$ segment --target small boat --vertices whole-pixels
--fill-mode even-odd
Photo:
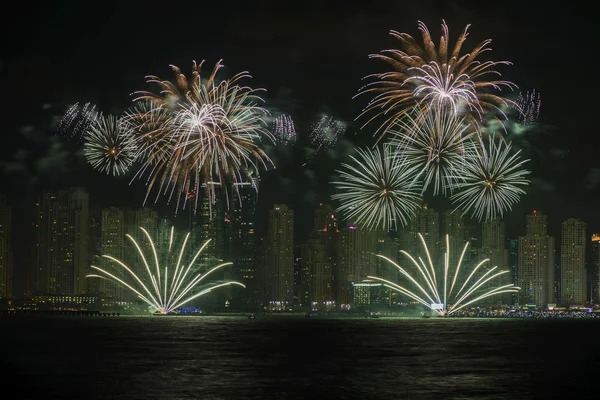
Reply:
[[[248,319],[256,319],[256,318],[255,314],[252,314],[248,316]]]

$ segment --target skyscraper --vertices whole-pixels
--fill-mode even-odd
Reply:
[[[89,223],[88,206],[88,194],[78,187],[56,192],[44,192],[36,204],[34,210],[33,233],[34,243],[32,269],[30,276],[33,282],[30,286],[32,294],[72,296],[87,293],[87,280],[85,276],[89,270],[88,265],[88,227]]]
[[[331,267],[331,263],[327,261],[326,252],[326,245],[315,234],[309,239],[306,244],[302,246],[301,254],[303,270],[308,273],[303,275],[308,278],[308,293],[309,303],[312,310],[329,310],[333,305],[332,289],[333,277]]]
[[[6,199],[2,196],[0,196],[0,299],[12,298],[12,267],[12,248],[11,244],[12,232],[12,216],[11,207],[7,204]]]
[[[377,248],[377,239],[379,232],[363,229],[356,225],[351,224],[341,229],[341,236],[339,276],[339,303],[341,308],[349,308],[352,302],[353,288],[352,284],[362,282],[367,276],[375,274],[377,265],[374,254]]]
[[[205,264],[211,264],[215,258],[223,259],[225,255],[224,211],[224,196],[219,183],[210,182],[202,185],[202,191],[206,193],[199,201],[199,205],[196,217],[197,221],[197,225],[191,227],[192,233],[190,240],[194,241],[196,246],[202,246],[206,241],[211,240],[198,259]],[[215,186],[214,190],[206,191],[206,185]]]
[[[583,305],[587,302],[587,298],[586,281],[587,281],[585,260],[586,250],[586,224],[578,219],[571,218],[562,223],[561,236],[561,254],[560,277],[561,283],[560,287],[561,291],[560,303],[562,306]]]
[[[508,239],[508,263],[510,270],[510,281],[516,284],[519,282],[518,275],[518,247],[519,239]],[[518,301],[518,293],[511,293],[511,304],[516,304]]]
[[[482,223],[482,236],[481,259],[487,258],[490,261],[484,265],[484,269],[488,269],[496,267],[495,271],[506,270],[510,270],[508,263],[508,252],[505,246],[505,229],[504,222],[499,219],[493,219]],[[516,283],[512,278],[509,272],[498,279],[494,280],[496,287],[510,283]],[[507,293],[500,298],[503,304],[508,304],[513,302],[512,293]],[[498,297],[489,299],[490,302],[498,302]]]
[[[554,238],[547,235],[547,217],[540,212],[534,210],[531,214],[527,215],[526,220],[526,235],[519,237],[518,256],[518,286],[522,288],[519,293],[519,301],[521,305],[528,304],[535,304],[538,306],[545,307],[550,303],[554,303]]]
[[[314,239],[324,246],[324,264],[315,269],[316,265],[311,262],[313,284],[312,285],[313,296],[311,301],[317,302],[328,309],[334,306],[338,305],[340,285],[336,283],[340,273],[339,269],[340,245],[340,233],[338,225],[338,221],[332,206],[320,203],[314,212],[314,227],[310,238]],[[317,287],[324,289],[317,295],[315,291]],[[315,275],[318,270],[319,274]],[[314,282],[322,282],[318,284]]]
[[[102,210],[101,223],[101,237],[100,241],[101,255],[108,255],[122,262],[129,263],[124,259],[125,251],[125,239],[126,229],[125,213],[123,209],[115,207],[111,207]],[[124,293],[122,285],[118,284],[114,280],[104,279],[100,279],[100,292],[106,297],[118,302],[126,300],[123,297]],[[100,267],[120,277],[121,267],[114,261],[103,257],[99,257],[94,261],[100,264]],[[133,235],[141,244],[141,235]],[[136,271],[137,276],[142,276]],[[133,265],[134,270],[138,269]]]
[[[600,234],[593,234],[591,237],[591,264],[589,269],[588,267],[589,279],[589,290],[591,302],[592,305],[600,303],[600,238]]]
[[[235,291],[234,307],[239,310],[255,310],[259,305],[258,301],[255,269],[256,265],[255,259],[256,243],[255,219],[257,196],[257,179],[249,182],[235,183],[232,189],[231,202],[225,224],[227,228],[228,246],[227,244],[228,254],[227,260],[233,263],[231,269],[232,279],[246,285],[246,289]]]
[[[269,210],[268,219],[268,242],[266,262],[267,262],[267,272],[268,292],[267,298],[269,310],[283,310],[290,306],[293,300],[294,241],[294,211],[289,209],[286,205],[275,205],[273,209]]]

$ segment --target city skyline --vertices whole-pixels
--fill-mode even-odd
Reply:
[[[585,221],[570,218],[561,222],[562,230],[560,237],[548,236],[549,217],[537,209],[526,215],[522,225],[524,234],[516,240],[506,237],[504,221],[496,219],[472,226],[454,213],[423,207],[406,228],[391,232],[366,230],[348,221],[338,221],[337,214],[330,205],[321,203],[313,208],[313,232],[307,239],[293,237],[293,211],[285,205],[275,205],[270,214],[269,233],[262,238],[254,231],[256,184],[249,182],[231,196],[233,213],[222,207],[201,213],[182,217],[180,223],[189,224],[192,220],[190,244],[197,247],[208,238],[219,245],[208,249],[203,264],[217,257],[234,263],[234,267],[221,278],[241,281],[250,291],[233,294],[227,291],[211,300],[212,307],[221,307],[225,302],[233,304],[233,310],[254,309],[269,301],[300,305],[310,304],[313,310],[343,309],[354,300],[353,285],[362,282],[371,274],[396,281],[398,273],[373,255],[384,255],[394,261],[404,263],[400,251],[431,258],[434,263],[442,262],[446,249],[443,236],[448,235],[451,266],[460,260],[468,268],[486,257],[490,267],[512,271],[502,282],[510,282],[516,268],[516,283],[522,288],[515,300],[519,304],[578,306],[586,304],[597,296],[598,256],[598,234],[587,231]],[[60,191],[43,193],[33,208],[31,225],[35,240],[29,268],[24,270],[3,268],[3,281],[13,280],[10,290],[14,297],[47,295],[56,296],[77,296],[97,294],[120,301],[130,301],[136,298],[124,295],[123,288],[109,281],[82,283],[78,276],[87,273],[86,264],[95,264],[107,269],[109,262],[100,260],[103,253],[132,263],[135,274],[143,274],[142,259],[130,256],[132,249],[126,246],[125,234],[134,234],[141,225],[159,245],[169,240],[169,233],[163,232],[171,223],[149,207],[135,209],[112,207],[101,209],[99,213],[89,213],[89,195],[80,188],[69,188]],[[10,208],[5,205],[1,227],[5,233],[10,229]],[[417,233],[422,233],[430,255],[423,253]],[[264,262],[260,255],[260,243],[263,239],[267,244]],[[3,254],[12,253],[3,233]],[[500,301],[510,305],[514,300],[508,292]],[[459,257],[465,242],[471,242],[467,253]],[[385,300],[392,304],[407,300],[401,297]],[[294,278],[295,262],[299,262],[299,279]],[[515,250],[516,266],[510,264]],[[517,243],[514,251],[511,242]]]

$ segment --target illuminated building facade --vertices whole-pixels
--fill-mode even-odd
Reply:
[[[593,234],[591,237],[591,264],[589,269],[589,276],[590,288],[589,290],[590,294],[591,304],[596,304],[600,303],[600,234]]]
[[[562,223],[561,236],[561,240],[560,291],[560,305],[565,306],[584,306],[587,302],[587,293],[586,284],[587,278],[585,261],[586,249],[586,224],[580,220],[571,218]]]
[[[89,270],[88,261],[88,230],[89,224],[88,201],[88,194],[78,187],[56,192],[45,192],[37,201],[34,209],[33,232],[33,249],[30,278],[30,291],[32,295],[79,295],[87,293],[87,281],[86,276]]]
[[[369,280],[364,280],[359,283],[353,283],[352,287],[353,291],[353,296],[352,307],[354,308],[358,307],[379,306],[385,302],[387,290],[382,283]]]
[[[339,304],[342,309],[348,308],[352,305],[353,287],[353,283],[361,282],[369,275],[375,275],[377,263],[373,254],[376,252],[378,232],[365,230],[357,225],[350,224],[341,230],[340,262],[339,271]]]
[[[510,270],[508,263],[508,251],[505,247],[505,226],[503,221],[499,219],[493,219],[482,223],[482,238],[480,255],[481,259],[490,259],[483,267],[486,270],[496,267],[496,271],[505,271]],[[509,304],[513,303],[513,293],[506,293],[501,296],[495,296],[488,299],[488,303],[497,303],[500,301],[504,304]],[[495,286],[487,286],[491,288],[517,282],[512,279],[510,272],[493,281]]]
[[[99,267],[116,275],[119,276],[122,269],[116,262],[100,256],[105,255],[109,255],[127,264],[127,260],[124,259],[125,251],[125,240],[126,228],[125,213],[123,209],[115,207],[102,209],[101,224],[101,237],[100,242],[101,252],[93,262],[100,263]],[[124,301],[124,291],[122,286],[113,280],[107,279],[100,279],[100,293],[105,297],[117,302]],[[141,242],[141,234],[132,236]]]
[[[334,303],[332,293],[332,285],[333,281],[332,266],[327,257],[326,245],[316,235],[308,240],[306,244],[302,246],[301,256],[305,280],[307,284],[308,299],[311,309],[317,311],[323,311],[331,309]]]
[[[253,310],[259,305],[255,302],[258,298],[255,254],[256,248],[255,216],[258,191],[258,181],[254,179],[249,182],[235,183],[230,197],[231,203],[224,220],[228,241],[227,246],[228,254],[227,261],[232,261],[231,274],[232,279],[246,285],[246,289],[235,291],[234,308],[241,310]]]
[[[538,211],[534,212],[526,216],[526,236],[519,237],[518,254],[518,285],[521,289],[519,293],[519,301],[520,305],[534,304],[540,307],[545,307],[550,303],[555,303],[554,290],[554,238],[547,235],[547,216]]]
[[[12,232],[12,215],[11,208],[7,203],[4,197],[0,196],[0,299],[12,298],[12,274],[13,270],[12,259],[12,248],[11,244]]]
[[[267,238],[268,242],[266,252],[267,274],[266,278],[267,286],[267,307],[271,310],[284,310],[291,306],[293,300],[294,286],[294,211],[289,209],[286,205],[276,204],[273,209],[269,210],[268,217],[268,229]]]

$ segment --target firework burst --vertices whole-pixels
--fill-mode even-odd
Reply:
[[[214,181],[223,185],[241,182],[250,170],[259,171],[259,165],[266,169],[272,162],[259,145],[263,138],[274,141],[262,118],[269,113],[259,105],[263,100],[256,94],[261,90],[239,85],[239,81],[251,76],[246,72],[238,73],[230,79],[216,82],[216,73],[223,65],[219,61],[206,79],[200,77],[202,64],[193,63],[192,74],[189,79],[175,66],[171,66],[176,76],[175,83],[162,80],[155,76],[147,76],[147,82],[158,85],[159,93],[137,92],[134,101],[147,101],[151,106],[140,106],[141,112],[128,114],[128,120],[136,132],[141,154],[144,158],[143,164],[134,179],[146,176],[148,184],[146,200],[153,189],[157,188],[156,201],[161,195],[176,196],[178,209],[181,200],[188,201],[187,193],[193,192],[199,195],[202,184]],[[215,185],[204,185],[211,188]],[[196,196],[195,205],[199,202]]]
[[[94,124],[101,116],[101,114],[95,105],[88,102],[82,106],[78,103],[76,103],[68,109],[61,119],[58,125],[58,132],[71,140],[74,140],[81,143],[85,140],[85,135],[92,124]]]
[[[273,130],[276,143],[286,145],[284,144],[295,142],[296,138],[296,132],[292,118],[288,115],[280,115],[275,119],[274,124],[274,128]]]
[[[186,250],[186,246],[190,233],[186,235],[181,249],[178,253],[173,246],[174,231],[172,227],[168,248],[162,249],[157,249],[150,235],[144,228],[140,228],[147,239],[152,250],[152,255],[145,255],[137,241],[131,235],[126,235],[136,248],[144,265],[147,276],[139,276],[121,260],[108,255],[101,256],[109,260],[113,268],[109,270],[91,266],[97,273],[87,275],[88,278],[101,278],[110,280],[129,290],[150,306],[154,308],[161,314],[169,314],[177,312],[177,309],[193,300],[210,292],[214,289],[229,285],[245,286],[239,282],[227,281],[200,289],[204,279],[213,272],[233,263],[228,262],[220,264],[212,268],[205,273],[198,273],[193,270],[197,259],[210,241],[205,242],[203,246],[197,251],[188,264],[185,260]],[[167,265],[161,266],[158,259],[167,260]]]
[[[341,206],[336,210],[343,213],[347,219],[367,229],[376,229],[380,227],[385,230],[393,229],[407,224],[409,218],[414,215],[421,199],[419,189],[415,183],[415,177],[413,173],[391,156],[388,146],[383,146],[383,149],[377,148],[370,150],[357,149],[358,157],[351,156],[353,164],[342,163],[343,170],[338,171],[340,180],[332,183],[338,192],[332,196],[332,200],[339,200]]]
[[[436,312],[441,316],[450,315],[466,307],[484,299],[504,293],[516,293],[521,289],[511,284],[495,284],[501,276],[509,273],[509,271],[501,271],[494,267],[485,270],[482,266],[490,259],[485,259],[476,265],[465,280],[459,278],[467,274],[461,274],[462,260],[470,243],[466,243],[456,267],[450,266],[449,238],[446,234],[445,241],[447,250],[444,256],[444,264],[442,268],[436,268],[431,259],[430,254],[423,236],[418,233],[427,257],[427,263],[420,258],[417,260],[404,250],[399,251],[410,260],[411,270],[415,272],[414,276],[409,271],[383,255],[376,255],[396,267],[409,284],[404,286],[375,276],[368,276],[368,278],[382,282],[385,286],[396,291],[425,306]]]
[[[331,117],[325,115],[321,117],[319,121],[312,125],[309,135],[309,142],[311,146],[317,148],[317,150],[331,148],[336,144],[339,138],[345,133],[346,127],[342,122],[338,121]]]
[[[515,108],[519,112],[518,122],[525,126],[527,126],[533,123],[538,119],[541,107],[541,101],[540,94],[534,90],[530,92],[529,91],[524,94],[520,92],[517,99]]]
[[[470,212],[472,216],[480,220],[487,220],[502,216],[504,212],[510,210],[513,204],[517,203],[521,195],[525,194],[524,188],[530,183],[525,177],[530,173],[522,167],[529,160],[520,160],[519,151],[511,156],[511,144],[500,140],[497,145],[493,136],[489,136],[489,144],[486,148],[483,138],[479,143],[473,143],[467,150],[465,168],[461,176],[462,180],[455,185],[457,192],[451,198],[457,209],[463,210],[463,215]]]
[[[442,34],[438,48],[434,43],[427,27],[421,21],[418,26],[422,36],[422,45],[410,35],[393,31],[389,33],[401,42],[401,50],[385,50],[369,57],[380,59],[391,65],[392,71],[368,75],[366,78],[375,80],[360,89],[358,95],[369,93],[375,95],[358,118],[370,113],[374,114],[362,127],[379,117],[384,120],[376,132],[381,137],[408,113],[428,111],[432,107],[444,107],[456,114],[464,114],[474,126],[479,127],[483,120],[484,114],[498,115],[503,119],[508,119],[502,108],[515,104],[499,93],[502,88],[515,89],[516,85],[508,81],[497,79],[501,74],[495,68],[501,65],[511,65],[506,61],[478,61],[479,55],[492,49],[488,47],[492,40],[483,41],[471,51],[461,55],[462,46],[468,34],[469,24],[458,38],[453,48],[449,48],[449,32],[446,23],[442,22]]]
[[[90,126],[86,135],[83,149],[86,159],[93,167],[99,171],[107,174],[118,175],[125,174],[131,166],[135,158],[137,146],[131,132],[126,125],[119,119],[113,116],[101,116]]]
[[[474,134],[472,127],[463,118],[450,113],[446,113],[438,109],[431,109],[422,119],[420,115],[415,118],[409,116],[398,124],[399,129],[390,132],[393,136],[390,143],[395,149],[393,156],[410,171],[416,171],[417,175],[423,179],[423,192],[432,184],[434,196],[440,192],[445,195],[447,190],[452,191],[454,184],[462,179],[460,172],[464,169],[465,159],[465,147],[470,141]]]

